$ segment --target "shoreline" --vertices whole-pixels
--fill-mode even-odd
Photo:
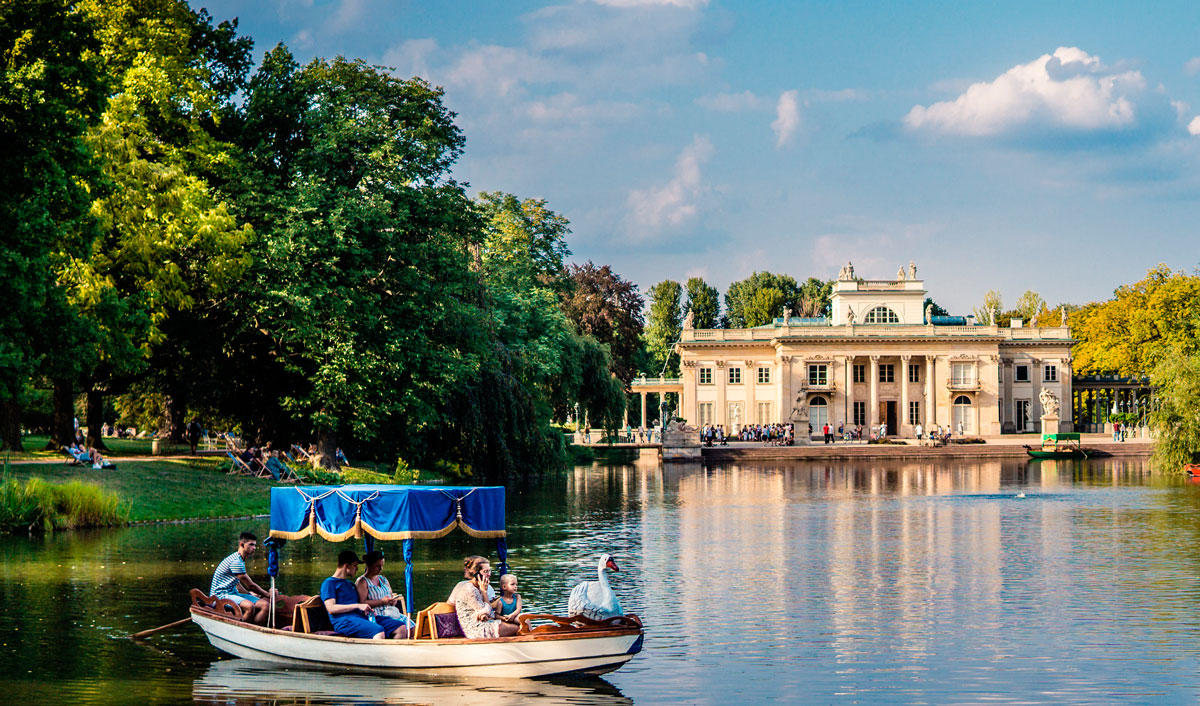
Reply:
[[[894,444],[868,444],[857,442],[825,444],[818,442],[805,446],[766,446],[753,442],[735,442],[727,446],[700,447],[701,460],[705,462],[792,459],[809,459],[813,460],[959,458],[1002,459],[1031,459],[1024,448],[1023,439],[998,443],[990,439],[980,444],[954,444],[938,447],[922,447],[914,443]],[[1123,442],[1095,439],[1085,439],[1082,446],[1091,458],[1121,457],[1126,458],[1147,458],[1153,453],[1154,443],[1147,439],[1134,439]]]

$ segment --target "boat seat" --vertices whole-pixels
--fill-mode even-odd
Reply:
[[[455,622],[457,622],[456,611],[454,604],[446,602],[436,602],[417,614],[415,639],[435,639],[439,638],[438,622],[435,615],[455,614]],[[459,632],[461,633],[461,626]]]
[[[297,633],[303,633],[333,635],[335,633],[327,611],[319,595],[310,598],[296,605],[293,615],[292,630]]]
[[[205,594],[199,589],[190,589],[189,594],[191,599],[191,603],[196,606],[213,610],[226,616],[242,622],[245,617],[239,605],[233,601],[225,598],[215,599]]]

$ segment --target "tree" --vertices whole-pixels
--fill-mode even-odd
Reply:
[[[644,321],[643,314],[644,300],[637,290],[637,285],[624,280],[607,265],[597,266],[590,261],[582,265],[570,265],[568,269],[572,284],[571,289],[563,295],[563,309],[575,324],[578,331],[608,346],[612,357],[612,368],[622,383],[628,385],[638,370],[638,358]]]
[[[1110,373],[1139,376],[1149,374],[1174,350],[1188,356],[1200,351],[1200,276],[1174,272],[1164,264],[1147,271],[1146,277],[1136,283],[1117,287],[1112,300],[1091,303],[1070,314],[1068,323],[1073,337],[1080,341],[1073,349],[1076,370],[1083,374]]]
[[[949,312],[938,304],[930,297],[926,297],[923,304],[923,308],[930,309],[932,316],[948,316]]]
[[[1163,356],[1150,377],[1156,390],[1157,407],[1150,413],[1150,422],[1157,436],[1154,453],[1154,458],[1160,468],[1173,470],[1180,469],[1182,465],[1200,460],[1200,355],[1175,348],[1171,354]]]
[[[997,319],[1003,307],[1000,292],[996,290],[989,290],[985,293],[982,305],[973,310],[977,324],[984,325],[990,325],[998,323]]]
[[[1018,299],[1014,308],[1026,322],[1030,322],[1038,313],[1044,309],[1046,305],[1045,300],[1032,290],[1027,290]]]
[[[745,327],[754,327],[771,323],[775,317],[785,306],[786,295],[781,291],[773,287],[767,287],[756,290],[749,302],[744,306]]]
[[[799,304],[795,315],[809,318],[823,316],[831,316],[831,299],[834,284],[833,280],[824,281],[810,276],[799,288]]]
[[[682,324],[680,301],[682,296],[682,287],[677,281],[665,280],[653,286],[649,292],[650,302],[650,311],[645,330],[645,341],[655,369],[648,373],[656,374],[663,370],[672,375],[678,375],[679,366],[677,360],[673,355],[673,346],[679,340]]]
[[[686,298],[682,312],[685,317],[690,312],[693,316],[692,326],[697,329],[709,329],[716,328],[719,322],[719,293],[717,289],[707,284],[702,278],[694,277],[688,279],[685,285]]]
[[[67,290],[57,279],[70,261],[86,257],[96,233],[89,190],[97,185],[98,174],[93,156],[83,137],[99,116],[105,93],[102,70],[96,57],[97,46],[89,20],[70,3],[58,0],[32,0],[0,4],[0,49],[4,58],[4,76],[0,84],[0,205],[0,229],[3,239],[0,259],[0,390],[0,445],[9,449],[21,449],[20,424],[21,402],[31,376],[48,373],[66,381],[75,376],[93,332],[67,304]],[[62,404],[52,430],[52,440],[62,444],[72,433],[71,414],[62,414],[73,399],[65,382],[56,389]]]
[[[725,306],[729,328],[741,328],[768,322],[775,317],[782,316],[783,308],[790,308],[794,311],[798,311],[801,297],[800,288],[791,276],[773,274],[765,271],[754,273],[746,279],[734,282],[729,287],[725,296]],[[778,298],[758,298],[760,306],[769,300],[775,303],[774,309],[767,311],[759,311],[756,321],[763,320],[758,324],[751,324],[746,312],[751,302],[755,300],[758,291],[769,287],[780,293]]]
[[[429,439],[442,439],[449,409],[462,404],[462,396],[447,400],[447,391],[470,389],[487,349],[480,328],[481,283],[470,271],[471,249],[480,246],[480,217],[459,184],[448,178],[449,168],[462,151],[463,137],[442,103],[442,92],[421,80],[399,80],[360,61],[315,60],[300,70],[284,46],[269,52],[249,85],[240,140],[247,153],[244,171],[231,181],[241,212],[259,234],[249,249],[257,262],[231,304],[238,322],[236,358],[248,382],[271,391],[264,398],[242,397],[245,419],[279,426],[266,432],[315,434],[323,464],[332,465],[340,435],[425,456]]]

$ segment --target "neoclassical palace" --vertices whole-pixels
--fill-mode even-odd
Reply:
[[[886,423],[889,434],[912,435],[917,424],[962,426],[964,434],[983,435],[1040,430],[1042,389],[1048,389],[1060,400],[1071,400],[1070,352],[1072,343],[1068,327],[1037,327],[1015,319],[1010,328],[975,324],[973,317],[938,317],[923,306],[927,292],[912,263],[892,280],[866,280],[855,277],[852,264],[842,268],[832,294],[831,318],[797,318],[789,311],[766,326],[741,329],[693,329],[687,320],[676,348],[681,360],[682,379],[660,389],[636,385],[647,391],[680,392],[679,415],[693,424],[718,424],[733,432],[746,424],[764,424],[808,418],[816,431],[824,424],[871,427]],[[1071,404],[1062,405],[1060,431],[1071,431]]]

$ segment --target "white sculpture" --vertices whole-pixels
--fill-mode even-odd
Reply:
[[[854,269],[852,263],[848,261],[846,265],[839,270],[838,279],[840,281],[846,281],[855,279]]]
[[[932,304],[930,304],[925,307],[925,322],[928,326],[928,324],[932,324],[933,308]]]
[[[783,313],[783,325],[788,326],[792,315],[791,308],[785,307]]]
[[[905,281],[905,276],[904,267],[899,267],[897,274],[897,281]]]
[[[1039,398],[1043,411],[1044,416],[1054,417],[1058,416],[1060,405],[1058,397],[1047,388],[1042,388]]]
[[[916,266],[914,262],[910,260],[909,267],[908,278],[911,280],[917,280],[917,270]]]
[[[683,329],[688,330],[693,329],[694,325],[694,311],[690,309],[684,320],[683,325]]]
[[[855,323],[855,313],[852,307],[847,307],[847,320],[849,325],[853,326]]]

